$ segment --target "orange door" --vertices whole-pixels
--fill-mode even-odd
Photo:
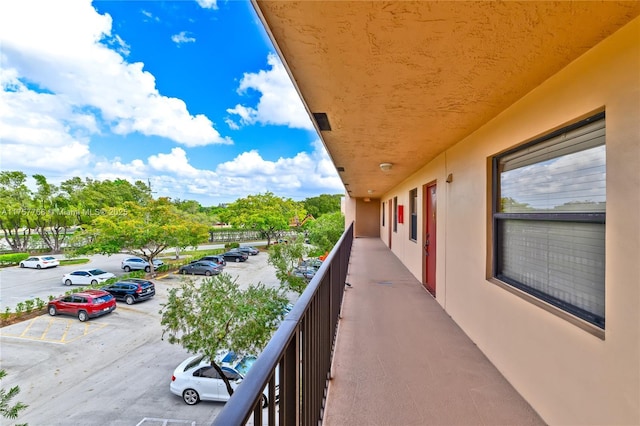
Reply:
[[[423,186],[424,214],[424,257],[424,285],[429,292],[434,296],[436,295],[436,207],[436,183]]]

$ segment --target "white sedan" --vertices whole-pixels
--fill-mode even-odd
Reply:
[[[72,285],[96,285],[116,276],[112,273],[106,272],[100,269],[85,269],[81,270],[77,270],[62,276],[62,283],[68,286]]]
[[[51,256],[34,256],[20,262],[19,265],[22,268],[34,268],[39,269],[55,267],[59,266],[59,261],[55,258]]]
[[[174,370],[169,390],[174,394],[182,397],[187,405],[193,405],[202,400],[207,401],[227,401],[230,397],[224,381],[205,356],[191,356],[184,361]],[[256,358],[252,356],[245,357],[238,361],[233,355],[232,360],[238,362],[234,365],[225,358],[219,364],[224,373],[228,378],[233,389],[237,387]],[[267,406],[267,388],[263,397],[263,406]]]

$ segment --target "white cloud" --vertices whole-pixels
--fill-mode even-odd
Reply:
[[[171,36],[172,41],[178,45],[182,44],[183,43],[191,43],[196,41],[197,40],[193,37],[189,36],[187,32],[183,31],[177,34]]]
[[[36,1],[23,0],[0,2],[0,41],[2,45],[2,60],[4,72],[13,72],[20,82],[29,82],[29,89],[22,88],[34,93],[47,92],[74,110],[84,110],[86,115],[90,113],[100,120],[100,124],[119,134],[138,132],[144,135],[165,137],[186,146],[233,143],[230,139],[221,136],[205,115],[191,115],[182,100],[161,95],[156,88],[154,76],[143,69],[143,63],[127,63],[125,56],[129,48],[120,37],[111,33],[112,21],[110,15],[100,15],[92,8],[89,0],[66,2]],[[0,126],[9,124],[1,116]],[[21,115],[24,111],[15,110],[16,115]],[[9,89],[3,84],[4,91]]]
[[[37,167],[45,171],[65,171],[71,168],[83,167],[89,160],[88,139],[86,135],[98,130],[93,116],[76,111],[65,99],[46,93],[38,93],[29,90],[16,78],[14,70],[3,70],[0,74],[0,83],[11,90],[0,93],[0,138],[3,150],[1,169],[6,170],[18,170]],[[70,132],[71,127],[74,131]]]
[[[307,112],[284,67],[276,55],[270,54],[267,59],[270,70],[262,70],[257,73],[245,73],[237,90],[240,95],[254,89],[261,94],[257,106],[253,107],[238,104],[233,108],[227,109],[227,113],[239,116],[241,125],[261,124],[280,125],[296,128],[314,130],[313,125]]]
[[[264,160],[256,150],[240,154],[232,160],[218,165],[215,170],[198,169],[191,164],[185,150],[181,148],[174,148],[169,152],[150,156],[147,161],[137,160],[123,165],[118,158],[110,162],[105,160],[98,163],[95,168],[95,177],[101,180],[125,177],[132,182],[139,180],[150,182],[155,196],[186,200],[191,199],[199,201],[202,205],[216,205],[220,203],[228,202],[254,194],[270,191],[279,196],[299,200],[322,193],[342,193],[344,190],[340,180],[320,141],[316,141],[310,153],[302,152],[291,158],[280,158],[275,161]]]
[[[207,116],[190,114],[184,101],[164,96],[157,89],[154,75],[144,70],[143,63],[127,63],[129,45],[113,32],[111,16],[96,13],[89,0],[62,2],[21,0],[0,2],[0,86],[0,139],[2,144],[1,169],[43,174],[54,184],[75,176],[83,178],[140,180],[151,183],[155,196],[199,200],[204,206],[229,202],[248,195],[272,191],[279,196],[301,199],[321,193],[337,193],[343,190],[340,180],[320,141],[315,142],[311,151],[272,161],[262,158],[258,150],[240,153],[232,160],[217,166],[213,162],[210,170],[195,168],[189,158],[207,152],[201,145],[233,143],[230,139],[220,136]],[[240,105],[230,111],[240,124],[271,124],[314,130],[311,122],[281,63],[275,55],[268,57],[269,70],[245,74],[237,89],[240,94],[256,91],[261,95],[256,106]],[[153,139],[136,155],[139,159],[98,158],[90,152],[91,139],[105,141],[111,133],[124,136],[136,132],[143,135],[164,137],[183,145],[150,155],[148,149],[153,149]],[[232,130],[241,127],[230,118],[225,120]],[[207,2],[205,7],[216,8],[216,2]],[[153,15],[143,12],[148,19]]]
[[[217,9],[217,0],[197,0],[197,4],[198,3],[200,7],[207,9]]]
[[[209,173],[205,170],[199,170],[190,165],[185,152],[182,148],[173,148],[170,154],[159,153],[159,154],[150,156],[148,160],[150,167],[156,171],[161,172],[167,172],[181,176],[192,178]]]
[[[144,20],[146,21],[152,20],[158,22],[161,20],[159,18],[155,16],[150,12],[146,10],[142,10],[141,13],[148,19]]]

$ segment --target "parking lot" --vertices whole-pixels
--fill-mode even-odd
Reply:
[[[15,399],[29,405],[21,414],[18,421],[32,426],[45,425],[209,425],[224,405],[216,402],[202,402],[194,406],[187,406],[181,398],[170,393],[169,386],[173,369],[189,355],[184,349],[162,340],[159,311],[166,300],[168,289],[178,285],[182,277],[171,274],[156,281],[156,296],[146,301],[132,305],[119,302],[116,310],[110,314],[83,323],[73,317],[44,315],[0,329],[0,364],[8,373],[2,384],[3,389],[19,384],[21,392]],[[236,277],[240,286],[261,282],[266,285],[277,285],[273,268],[267,264],[267,253],[249,257],[248,262],[228,264],[224,271]]]

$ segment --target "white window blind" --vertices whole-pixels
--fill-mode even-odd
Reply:
[[[603,115],[596,120],[587,120],[586,124],[566,131],[496,158],[494,172],[497,177],[495,192],[496,213],[494,213],[495,245],[495,276],[505,282],[604,329],[605,309],[605,243],[606,175],[605,120]]]

